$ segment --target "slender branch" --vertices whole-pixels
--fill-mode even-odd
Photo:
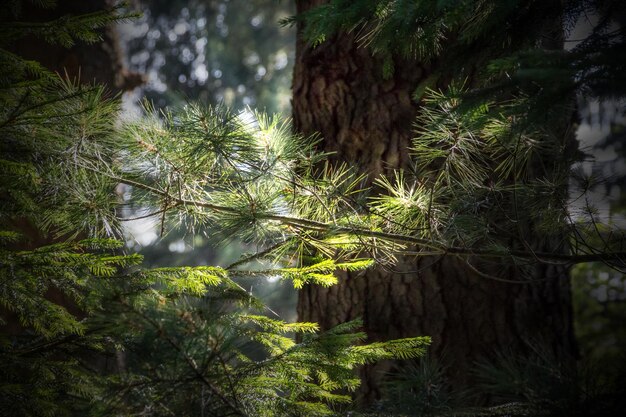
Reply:
[[[541,280],[530,280],[526,281],[518,280],[512,280],[495,276],[490,274],[485,273],[481,271],[477,268],[471,264],[469,260],[462,256],[455,256],[459,259],[462,260],[467,267],[472,271],[481,277],[495,281],[512,284],[527,284],[538,281],[543,281]]]
[[[279,242],[269,247],[262,251],[255,253],[254,254],[239,260],[231,264],[223,269],[227,270],[231,270],[237,267],[248,263],[252,261],[263,257],[284,244],[290,240],[291,238]]]
[[[210,391],[214,394],[226,405],[234,411],[243,416],[247,416],[244,412],[240,410],[239,406],[224,395],[219,388],[213,385],[212,383],[198,367],[194,359],[187,354],[174,339],[171,338],[162,327],[153,318],[125,303],[123,303],[129,310],[142,318],[157,330],[159,330],[161,335],[176,351],[182,355],[185,361],[192,370],[198,379],[204,383]]]
[[[63,115],[34,116],[29,118],[20,116],[36,109],[78,97],[96,90],[98,87],[91,87],[89,88],[82,88],[65,96],[58,97],[31,105],[20,110],[18,110],[23,103],[21,101],[8,118],[0,123],[0,128],[4,127],[19,118],[20,121],[31,120],[49,119],[51,117],[59,117],[68,116],[67,114]],[[25,99],[24,95],[21,100]]]
[[[47,341],[37,345],[32,346],[28,346],[28,348],[10,352],[20,356],[25,356],[40,352],[41,351],[49,351],[53,348],[61,345],[70,343],[75,341],[79,339],[83,339],[92,334],[104,329],[104,327],[97,327],[86,331],[82,334],[71,334],[58,339]]]
[[[178,205],[173,205],[162,209],[158,210],[147,214],[134,217],[126,218],[119,218],[119,221],[124,222],[134,221],[149,218],[158,215],[176,207]]]
[[[531,253],[527,251],[519,250],[500,251],[451,246],[412,236],[367,229],[360,227],[350,227],[295,217],[264,213],[255,213],[256,218],[262,220],[273,220],[288,226],[332,234],[338,234],[343,233],[372,238],[378,238],[402,244],[423,246],[447,254],[502,258],[514,257],[528,259],[534,259],[540,262],[550,262],[559,261],[565,264],[575,264],[593,262],[606,262],[615,261],[619,262],[626,257],[626,252],[617,252],[586,254],[575,254],[540,252]],[[133,180],[101,172],[90,167],[82,166],[85,168],[103,174],[116,181],[139,188],[167,199],[179,205],[190,206],[204,208],[223,213],[236,214],[242,214],[241,210],[208,202],[191,200],[171,195],[167,192]]]

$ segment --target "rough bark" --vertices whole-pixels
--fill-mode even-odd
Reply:
[[[528,354],[532,344],[540,343],[551,348],[556,355],[569,357],[576,351],[573,335],[568,270],[564,266],[538,265],[532,273],[537,280],[527,284],[513,284],[489,279],[477,274],[458,258],[443,257],[437,258],[403,259],[390,270],[376,269],[364,272],[342,274],[338,285],[328,288],[308,286],[299,292],[298,320],[318,322],[323,330],[358,317],[363,318],[369,341],[424,335],[432,336],[433,342],[429,352],[437,358],[445,357],[450,384],[456,389],[471,383],[470,369],[475,361],[499,351],[514,354]],[[298,38],[293,83],[293,114],[296,131],[306,134],[322,133],[324,150],[336,152],[332,157],[335,161],[347,161],[372,178],[404,166],[408,159],[407,148],[413,135],[412,125],[419,111],[419,104],[411,100],[410,93],[436,68],[436,61],[429,66],[414,62],[395,62],[395,73],[390,80],[382,80],[382,62],[364,48],[358,48],[351,34],[341,33],[315,48]],[[397,365],[387,361],[360,370],[363,384],[356,398],[366,404],[380,397],[382,376]],[[504,274],[501,270],[496,274],[505,279],[518,279],[521,272],[510,266]],[[322,2],[318,1],[299,1],[298,13]]]

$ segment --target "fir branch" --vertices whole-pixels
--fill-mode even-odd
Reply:
[[[172,348],[182,355],[186,363],[200,381],[217,397],[234,412],[242,416],[246,416],[248,415],[241,410],[241,406],[234,397],[234,401],[227,397],[218,387],[214,385],[198,367],[195,361],[173,338],[169,336],[160,323],[156,322],[154,319],[143,312],[134,308],[128,303],[122,302],[122,304],[130,311],[138,316],[146,322],[150,324],[155,330],[159,331],[160,336],[169,343]]]

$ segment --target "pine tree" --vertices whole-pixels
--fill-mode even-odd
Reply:
[[[527,273],[538,263],[574,264],[600,260],[620,269],[621,252],[590,253],[518,249],[500,236],[487,234],[485,228],[509,229],[505,239],[519,231],[515,223],[499,223],[511,207],[505,193],[522,195],[525,202],[539,208],[543,204],[545,184],[532,182],[516,188],[505,182],[485,187],[477,176],[492,163],[482,155],[497,155],[501,162],[495,172],[507,177],[514,171],[522,177],[533,152],[522,156],[510,153],[511,140],[531,140],[531,136],[520,136],[521,128],[508,113],[492,113],[487,105],[462,113],[461,98],[428,92],[428,106],[420,119],[432,124],[421,132],[431,143],[446,144],[447,132],[457,130],[467,136],[460,155],[439,170],[430,172],[435,183],[446,184],[446,189],[435,192],[414,180],[415,173],[396,171],[393,180],[380,179],[374,184],[388,193],[373,192],[365,186],[365,177],[345,165],[334,165],[327,162],[328,155],[316,150],[319,139],[291,135],[289,125],[277,118],[246,112],[236,115],[223,108],[189,105],[178,111],[157,113],[148,108],[151,119],[126,124],[123,147],[115,159],[124,161],[124,172],[115,172],[107,164],[95,163],[88,168],[132,187],[130,199],[143,207],[139,217],[157,217],[165,230],[182,218],[193,220],[198,231],[208,224],[226,240],[238,235],[264,248],[226,268],[230,277],[257,275],[276,276],[291,280],[296,289],[316,285],[331,292],[338,286],[341,274],[366,275],[373,263],[391,266],[399,256],[415,255],[424,256],[451,254],[457,257],[489,258],[501,265],[509,262]],[[579,233],[583,232],[564,218],[563,205],[555,204],[555,208],[529,212],[517,218],[527,221],[545,220],[543,227],[548,240],[567,229]],[[515,406],[473,410],[477,415],[505,413],[542,413],[549,404],[517,393],[509,394],[521,399]],[[535,282],[522,273],[514,277],[490,275],[488,263],[473,265],[473,271],[486,281],[496,280],[517,286]],[[416,141],[414,147],[421,157],[415,160],[415,169],[430,169],[433,159],[441,157],[442,150]],[[507,352],[513,365],[502,365],[502,369],[524,374],[518,365],[534,360],[534,353]],[[548,358],[555,358],[555,370],[571,365],[571,358],[549,351],[536,359],[540,365]],[[488,200],[493,197],[497,196],[488,215],[468,202],[469,198]],[[250,271],[241,268],[258,259],[272,260],[274,268]],[[436,375],[453,394],[460,389],[451,383],[445,367]],[[498,368],[485,378],[486,392],[492,391],[491,382],[504,374]],[[520,381],[551,381],[531,372]],[[520,102],[510,106],[512,112],[519,111]],[[422,246],[421,252],[414,252],[415,245]],[[557,401],[566,401],[574,397],[566,396]],[[532,348],[543,349],[538,341]]]
[[[209,109],[187,133],[199,159],[184,160],[186,167],[176,168],[170,164],[186,154],[176,154],[179,150],[155,120],[119,129],[119,99],[106,97],[104,86],[84,85],[61,78],[39,64],[7,51],[6,47],[20,34],[13,29],[24,25],[16,18],[0,31],[2,67],[6,69],[1,91],[0,131],[3,138],[0,171],[3,197],[0,211],[0,318],[2,321],[0,409],[3,415],[110,415],[110,413],[141,413],[150,415],[332,415],[331,408],[350,402],[346,394],[359,386],[352,369],[379,359],[412,358],[422,354],[429,342],[426,336],[364,345],[359,321],[347,323],[319,335],[316,323],[286,323],[258,314],[265,309],[259,302],[230,277],[274,274],[293,281],[295,286],[307,282],[332,285],[336,269],[357,270],[371,266],[371,261],[362,259],[311,259],[307,266],[295,265],[259,271],[217,267],[142,269],[139,255],[123,255],[122,243],[106,236],[118,236],[120,196],[115,191],[120,180],[149,192],[170,210],[169,187],[184,178],[184,189],[204,193],[193,174],[206,178],[218,173],[205,170],[212,156],[218,156],[214,168],[239,152],[254,157],[256,163],[276,163],[274,151],[296,152],[296,144],[286,145],[285,131],[277,135],[284,143],[259,155],[246,145],[257,133],[225,120],[222,112]],[[38,24],[31,34],[45,36],[50,41],[70,42],[74,36],[82,40],[97,40],[96,29],[103,24],[125,18],[112,12],[63,19],[52,24]],[[237,126],[236,135],[226,135],[218,148],[200,146],[213,153],[203,159],[197,146],[206,144],[206,128],[211,125],[217,131]],[[24,229],[35,229],[35,235],[54,235],[57,243],[25,242]],[[246,231],[237,216],[223,218],[224,230]],[[299,344],[285,334],[292,332],[307,334]],[[201,213],[187,205],[186,213],[201,221]],[[199,109],[176,116],[176,120],[195,117]],[[168,181],[165,192],[157,193],[160,181]],[[156,147],[148,141],[168,139]],[[156,136],[138,137],[138,133],[156,133]],[[179,183],[179,196],[183,197],[183,183]],[[236,195],[222,197],[235,202]]]
[[[2,327],[0,409],[3,415],[58,415],[85,409],[96,387],[82,365],[84,355],[103,350],[103,330],[88,326],[84,320],[102,300],[99,292],[93,292],[99,280],[116,281],[115,271],[139,263],[138,256],[115,253],[121,242],[101,238],[91,239],[61,239],[53,244],[32,237],[40,237],[49,232],[66,238],[108,227],[100,213],[92,207],[95,195],[110,195],[114,185],[103,177],[88,175],[67,162],[85,148],[96,150],[109,139],[113,129],[109,118],[117,114],[118,102],[104,98],[104,88],[97,86],[82,86],[60,79],[37,62],[26,60],[8,50],[21,35],[41,36],[50,42],[70,44],[76,40],[91,41],[98,39],[97,28],[124,17],[114,12],[105,12],[75,18],[62,22],[27,24],[19,19],[19,2],[13,2],[14,15],[3,22],[0,38],[0,62],[2,67],[0,129],[3,138],[0,161],[2,204],[0,208],[0,228],[1,232],[0,267],[2,274],[0,297]],[[90,195],[79,188],[89,182]]]
[[[619,50],[621,37],[600,27],[598,39],[569,54],[558,50],[563,37],[560,19],[564,12],[557,3],[544,6],[532,4],[519,15],[515,4],[488,5],[478,10],[466,3],[440,5],[400,2],[335,2],[302,15],[304,33],[317,47],[301,45],[295,84],[295,127],[307,134],[321,133],[324,140],[289,135],[289,126],[261,115],[232,115],[223,109],[194,106],[153,118],[152,127],[143,122],[128,126],[126,148],[117,158],[129,157],[126,172],[118,173],[101,164],[90,168],[133,187],[133,197],[146,206],[146,216],[159,216],[164,229],[176,217],[193,219],[199,229],[207,223],[223,230],[224,238],[237,234],[265,246],[253,259],[265,257],[285,266],[262,273],[284,275],[303,288],[301,313],[327,328],[361,315],[370,340],[421,334],[434,336],[434,354],[447,350],[452,364],[445,368],[447,383],[457,390],[468,382],[473,361],[480,356],[495,357],[494,351],[510,349],[510,356],[530,359],[541,346],[551,346],[551,355],[571,365],[574,354],[567,271],[572,264],[601,260],[615,268],[623,268],[623,234],[616,229],[600,244],[594,217],[587,223],[573,217],[567,209],[569,167],[578,157],[572,138],[573,92],[580,88],[602,96],[619,78],[620,62],[611,59],[594,68],[598,46],[608,56]],[[332,265],[361,262],[360,258],[374,259],[382,270],[350,271],[336,277]],[[367,378],[363,395],[373,399],[380,393],[377,378]],[[419,256],[420,280],[401,258]],[[419,41],[421,47],[408,43],[390,43],[389,34]],[[446,71],[443,65],[462,70],[458,78]],[[609,75],[603,78],[590,69],[598,69]],[[411,322],[392,322],[391,317]]]
[[[526,332],[493,364],[481,364],[483,393],[514,404],[464,412],[476,415],[524,415],[571,411],[606,412],[586,399],[577,406],[579,386],[559,383],[571,379],[570,333],[568,308],[565,273],[571,264],[599,261],[624,269],[622,232],[598,233],[597,218],[572,219],[566,208],[569,163],[578,156],[570,143],[571,91],[581,87],[601,97],[614,87],[623,61],[600,58],[624,44],[605,21],[597,39],[571,54],[551,50],[545,42],[534,44],[534,35],[557,32],[549,18],[562,10],[530,7],[518,16],[514,5],[485,3],[472,21],[466,14],[477,10],[467,3],[336,2],[302,15],[305,35],[320,44],[315,48],[300,44],[299,66],[295,86],[295,128],[312,135],[294,135],[289,122],[250,111],[236,114],[224,108],[194,105],[158,112],[148,105],[143,120],[116,123],[119,102],[105,97],[103,88],[69,82],[3,49],[2,136],[2,277],[0,292],[5,323],[2,351],[2,411],[12,415],[65,414],[236,415],[328,415],[349,410],[350,393],[359,388],[354,369],[376,361],[420,357],[434,336],[433,353],[443,365],[424,365],[413,372],[413,381],[441,384],[441,390],[412,390],[420,413],[447,412],[446,393],[455,392],[467,379],[471,356],[517,339],[505,315],[478,320],[485,311],[514,308],[513,323]],[[258,244],[261,250],[227,267],[140,268],[140,257],[118,253],[120,243],[105,238],[128,219],[120,205],[132,204],[138,217],[157,217],[164,231],[183,219],[199,230],[210,224],[226,243],[235,236]],[[328,306],[317,322],[286,323],[263,315],[265,307],[234,280],[252,276],[273,276],[290,281],[310,304]],[[458,81],[441,67],[443,61],[453,63],[492,41],[489,29],[501,28],[509,42],[468,67]],[[18,247],[20,219],[58,237],[58,244]],[[448,347],[451,366],[441,356],[441,323],[466,333],[466,345]],[[539,25],[518,37],[501,20]],[[116,357],[116,366],[88,366],[87,358],[99,349],[102,362]],[[430,316],[429,323],[383,322],[392,306],[399,321]],[[459,300],[454,310],[428,309],[436,300]],[[406,265],[406,257],[419,257],[421,282]],[[51,287],[75,303],[60,305],[49,297]],[[366,378],[363,394],[375,396],[378,381]],[[389,33],[422,42],[389,43]],[[377,158],[385,142],[399,151],[383,153],[387,166]],[[119,183],[128,187],[124,202],[115,191]],[[302,111],[300,98],[321,104]],[[542,337],[555,342],[547,352],[540,349]],[[476,287],[491,291],[487,301],[475,294]],[[565,71],[580,78],[553,81]],[[475,287],[455,288],[455,278]],[[423,63],[419,77],[414,71],[418,57]],[[333,137],[339,154],[328,153]],[[3,46],[17,34],[9,28]],[[370,145],[346,147],[357,139]],[[528,318],[536,318],[534,330],[526,326]],[[349,299],[340,294],[347,288],[354,291]],[[357,38],[371,49],[357,48]],[[496,331],[480,329],[493,322]],[[382,268],[402,269],[388,275]],[[254,269],[253,262],[269,261]]]

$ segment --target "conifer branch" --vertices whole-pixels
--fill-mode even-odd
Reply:
[[[129,304],[125,302],[121,303],[130,311],[140,317],[158,331],[160,336],[170,344],[176,351],[182,355],[187,364],[199,380],[217,397],[227,406],[232,410],[242,416],[248,415],[242,411],[241,412],[240,406],[226,397],[218,387],[214,385],[198,367],[194,359],[188,355],[187,351],[180,346],[177,342],[168,335],[165,329],[151,317],[143,312],[134,308]]]
[[[592,262],[600,262],[617,263],[618,267],[626,257],[626,252],[609,252],[590,254],[568,254],[524,251],[518,250],[509,250],[505,253],[491,250],[467,248],[456,246],[447,246],[426,239],[394,233],[383,232],[355,227],[340,226],[336,224],[320,222],[308,219],[262,213],[256,213],[256,218],[263,220],[273,220],[289,226],[309,230],[331,234],[344,233],[371,238],[378,238],[403,244],[430,248],[439,254],[445,254],[501,258],[507,258],[514,257],[526,259],[534,259],[540,262],[559,262],[569,265]],[[199,201],[184,199],[142,183],[126,178],[105,174],[115,181],[139,188],[167,199],[181,206],[201,207],[220,212],[235,214],[240,214],[241,210],[230,207]],[[161,210],[154,214],[161,214]]]
[[[573,264],[593,262],[622,262],[626,257],[626,252],[611,252],[591,254],[567,254],[510,250],[505,253],[489,250],[476,249],[438,244],[430,240],[394,233],[383,232],[355,227],[348,227],[305,219],[286,216],[258,213],[257,218],[265,220],[274,220],[286,225],[309,230],[330,233],[346,233],[365,237],[378,238],[403,244],[416,245],[436,250],[438,254],[447,254],[473,256],[501,258],[514,257],[528,259],[536,259],[542,262],[556,261],[565,264]],[[199,207],[226,213],[238,214],[242,211],[230,207],[218,205],[202,201],[197,201],[180,198],[137,181],[110,175],[113,180],[151,192],[183,206]]]

